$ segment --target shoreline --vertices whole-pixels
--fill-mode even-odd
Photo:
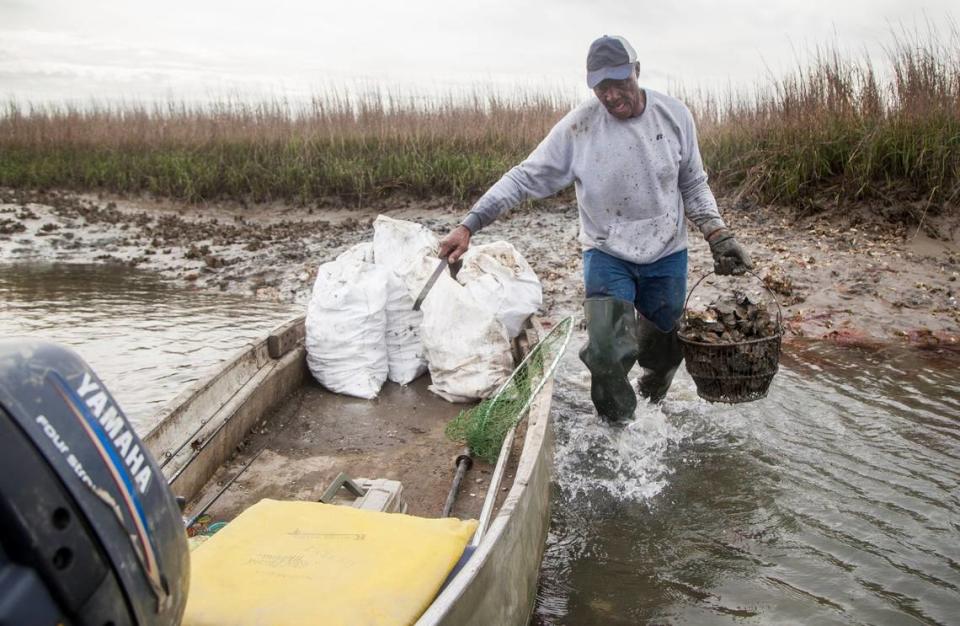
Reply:
[[[62,192],[30,192],[0,189],[0,263],[120,263],[146,269],[176,283],[275,301],[306,304],[317,267],[353,244],[372,239],[372,221],[381,213],[422,223],[442,237],[466,212],[443,198],[424,201],[393,200],[374,207],[295,207],[282,203],[248,206],[237,203],[187,205],[169,201]],[[882,221],[868,207],[804,216],[780,207],[750,207],[720,196],[721,214],[753,257],[756,276],[775,294],[783,310],[785,342],[795,338],[826,340],[842,345],[870,348],[895,343],[927,349],[960,350],[960,226],[942,217],[928,220],[919,227]],[[475,244],[504,238],[520,250],[542,281],[546,317],[579,312],[583,294],[575,203],[555,200],[517,209],[475,236]],[[713,266],[707,245],[695,230],[690,230],[688,289]],[[761,292],[759,281],[746,284],[708,277],[691,302],[709,301],[718,288],[745,288]]]

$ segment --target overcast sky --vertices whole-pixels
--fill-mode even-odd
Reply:
[[[686,1],[681,3],[640,0],[467,0],[309,0],[167,0],[159,3],[134,0],[0,0],[0,97],[19,101],[205,99],[229,96],[303,98],[332,87],[359,90],[382,84],[395,91],[431,93],[494,85],[502,90],[549,87],[573,96],[589,95],[583,82],[585,54],[591,40],[602,34],[621,34],[633,43],[641,60],[643,84],[658,89],[762,82],[768,73],[782,74],[818,44],[834,43],[851,54],[880,56],[893,28],[925,29],[931,22],[948,35],[952,2],[937,0]]]

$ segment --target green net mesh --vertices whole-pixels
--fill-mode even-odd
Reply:
[[[496,394],[473,407],[463,411],[447,425],[446,434],[452,440],[466,443],[472,455],[492,463],[496,461],[505,438],[510,429],[518,423],[528,409],[535,396],[552,376],[569,340],[573,325],[573,317],[568,317],[555,326],[553,330],[530,350],[527,355]]]

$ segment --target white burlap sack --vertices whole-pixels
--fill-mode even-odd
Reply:
[[[439,242],[436,235],[417,223],[380,216],[374,221],[374,257],[377,265],[389,271],[391,277],[388,281],[386,342],[389,366],[389,380],[401,384],[407,384],[427,371],[427,362],[420,337],[420,327],[423,316],[421,311],[413,311],[414,295],[408,290],[402,277],[416,263],[425,256],[436,252]]]
[[[509,339],[503,325],[483,303],[477,301],[474,295],[446,272],[440,276],[422,305],[423,317],[420,333],[432,380],[430,390],[451,402],[466,402],[488,397],[494,393],[510,375],[513,365]],[[438,263],[436,257],[425,257],[405,275],[409,285],[418,290],[424,284]]]
[[[463,265],[456,278],[473,296],[475,301],[481,303],[502,322],[510,339],[519,334],[527,318],[542,306],[542,286],[535,273],[519,252],[508,242],[498,241],[488,244],[473,246],[463,255]]]
[[[350,249],[334,261],[320,266],[308,306],[305,326],[306,334],[307,364],[314,377],[326,388],[335,392],[368,399],[376,397],[387,377],[388,367],[386,348],[386,307],[388,272],[364,260],[373,246],[361,244]]]

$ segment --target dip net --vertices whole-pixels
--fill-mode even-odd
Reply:
[[[534,399],[546,383],[552,378],[569,341],[573,327],[573,317],[567,317],[558,324],[530,350],[508,379],[493,396],[473,407],[463,411],[447,425],[446,434],[450,439],[466,443],[472,455],[492,463],[496,461],[507,433],[524,417]]]

